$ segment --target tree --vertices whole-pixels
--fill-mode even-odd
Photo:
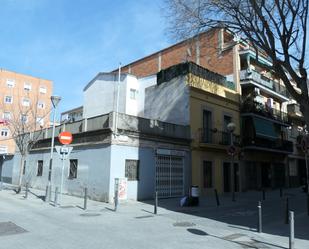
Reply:
[[[178,38],[190,37],[210,28],[220,26],[228,29],[238,36],[246,40],[256,49],[262,49],[271,59],[273,63],[270,69],[274,71],[277,77],[282,80],[291,96],[299,103],[301,112],[303,113],[308,131],[309,123],[309,106],[307,61],[306,60],[307,44],[308,0],[166,0],[167,17],[170,22],[170,27],[174,35]]]
[[[8,141],[13,139],[15,143],[17,149],[20,154],[20,162],[18,183],[19,191],[20,191],[22,183],[23,177],[23,173],[25,165],[25,160],[29,152],[41,137],[43,129],[43,127],[48,127],[49,123],[49,119],[48,116],[50,112],[49,110],[46,111],[40,108],[40,104],[37,97],[33,96],[29,97],[20,97],[17,99],[22,99],[22,101],[16,105],[6,105],[1,108],[6,113],[10,115],[6,116],[2,122],[8,129],[10,131],[10,135],[8,139],[5,139]]]

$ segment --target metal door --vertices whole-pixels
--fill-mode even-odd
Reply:
[[[173,197],[182,196],[184,192],[184,162],[183,157],[172,156],[168,155],[156,155],[156,191],[158,191],[158,197]]]

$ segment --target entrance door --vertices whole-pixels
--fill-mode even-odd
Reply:
[[[224,162],[223,165],[223,176],[224,192],[230,192],[232,191],[231,186],[232,185],[231,180],[231,174],[232,172],[231,167],[231,163],[229,162]],[[238,163],[234,163],[234,191],[237,192],[239,191],[239,168]]]
[[[184,161],[183,157],[172,156],[166,155],[156,155],[156,191],[158,191],[158,197],[174,197],[183,196],[184,192],[184,179],[183,181],[184,175]]]
[[[298,170],[299,184],[301,185],[305,185],[306,183],[307,176],[306,167],[305,160],[298,160]]]

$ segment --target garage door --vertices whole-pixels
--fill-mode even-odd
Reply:
[[[158,191],[158,196],[162,198],[163,197],[173,197],[182,196],[184,193],[184,162],[183,157],[174,156],[166,155],[156,155],[156,191]]]

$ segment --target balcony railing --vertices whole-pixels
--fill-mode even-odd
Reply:
[[[248,71],[249,70],[243,70],[241,71],[240,72],[240,80],[252,80],[257,83],[269,89],[273,90],[273,91],[282,95],[286,97],[288,97],[288,93],[285,86],[282,85],[278,83],[256,71],[252,70]]]
[[[242,143],[243,147],[250,146],[258,147],[263,148],[267,150],[269,149],[282,151],[287,152],[293,152],[293,142],[291,141],[286,140],[282,139],[272,140],[267,139],[258,137],[254,138],[244,138],[242,139]]]
[[[286,123],[290,122],[288,120],[288,114],[279,110],[272,108],[269,107],[265,104],[260,103],[255,101],[246,101],[242,104],[241,108],[241,112],[244,113],[252,113],[263,116],[268,118],[273,119],[280,122]]]
[[[220,131],[215,128],[213,129],[208,129],[202,128],[200,129],[199,130],[200,138],[200,142],[203,143],[221,145],[230,145],[231,143],[231,136],[229,132],[224,131]],[[240,136],[238,135],[233,134],[233,143],[237,145],[240,143]]]

